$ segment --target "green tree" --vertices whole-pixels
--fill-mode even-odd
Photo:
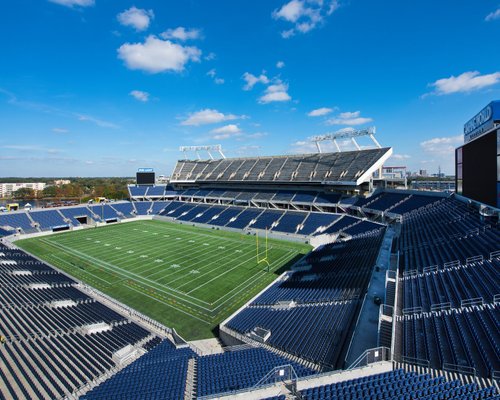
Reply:
[[[14,192],[13,191],[12,197],[15,199],[28,200],[33,199],[37,196],[34,190],[30,188],[21,188]]]

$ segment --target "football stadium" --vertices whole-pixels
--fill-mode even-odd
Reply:
[[[498,398],[500,371],[500,238],[498,203],[488,204],[490,191],[499,200],[496,165],[500,147],[480,143],[490,136],[493,143],[500,143],[500,102],[495,101],[464,127],[469,138],[457,151],[457,193],[392,189],[381,173],[393,149],[379,145],[373,129],[340,132],[312,138],[319,151],[310,154],[225,158],[220,146],[182,147],[183,153],[208,151],[209,157],[184,157],[177,161],[168,184],[156,184],[152,170],[137,171],[137,183],[129,186],[129,200],[0,213],[2,241],[0,252],[1,397],[25,399],[117,399],[126,398],[189,399],[232,398],[259,399],[479,399]],[[321,143],[345,138],[355,141],[363,135],[372,138],[373,146],[352,151],[322,152]],[[491,162],[495,169],[491,182],[475,187],[475,175]],[[482,145],[482,159],[468,155]]]

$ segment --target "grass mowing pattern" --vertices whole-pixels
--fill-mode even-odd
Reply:
[[[151,220],[143,220],[16,241],[16,245],[109,295],[166,325],[175,328],[187,341],[212,337],[214,327],[276,278],[292,260],[309,251],[310,245],[269,239],[268,248],[269,274],[266,263],[257,264],[255,236]],[[264,252],[264,240],[261,236],[260,249]]]

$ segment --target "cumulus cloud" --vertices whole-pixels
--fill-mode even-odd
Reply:
[[[152,10],[139,9],[134,6],[124,11],[116,16],[121,25],[133,27],[136,31],[142,31],[148,28],[151,20],[154,18],[154,14]]]
[[[323,23],[325,18],[333,13],[339,6],[338,0],[292,0],[282,5],[280,9],[275,9],[272,14],[272,17],[277,20],[283,20],[294,25],[292,28],[282,31],[280,35],[284,38],[289,38],[298,33],[306,33],[316,28],[319,24]]]
[[[92,6],[95,4],[95,0],[49,0],[49,2],[50,2],[68,7],[72,8],[73,7],[87,7]]]
[[[463,143],[463,135],[456,135],[458,136],[444,137],[440,137],[434,138],[424,141],[420,143],[421,149],[426,153],[435,156],[445,156],[454,157],[454,149]]]
[[[493,72],[495,73],[481,75],[478,71],[468,71],[470,72],[465,72],[457,76],[451,76],[448,78],[439,79],[428,85],[434,88],[433,94],[442,95],[464,92],[470,92],[482,89],[486,87],[494,85],[500,81],[500,72]]]
[[[181,26],[174,29],[168,29],[164,32],[159,35],[165,39],[174,39],[182,41],[193,40],[197,39],[201,37],[201,31],[198,29],[187,29]]]
[[[153,34],[146,39],[144,43],[124,43],[118,50],[118,57],[123,60],[129,69],[142,70],[151,73],[156,73],[168,71],[180,72],[184,70],[186,64],[190,61],[199,62],[201,54],[201,50],[196,47],[183,46],[172,42],[168,40],[157,39]]]
[[[232,137],[241,135],[242,131],[237,124],[229,124],[218,128],[214,129],[209,132],[212,134],[213,139],[219,140],[228,139]]]
[[[252,89],[257,83],[268,84],[269,82],[269,78],[264,74],[257,76],[247,72],[245,72],[242,78],[246,83],[243,89],[247,91]]]
[[[288,85],[281,82],[276,83],[271,85],[266,88],[264,95],[260,97],[259,102],[265,104],[272,102],[283,102],[290,101],[291,97],[288,93]]]
[[[189,114],[188,118],[181,122],[181,125],[190,126],[197,126],[209,124],[213,124],[231,120],[242,119],[247,117],[243,116],[239,116],[232,114],[225,114],[214,109],[204,109],[199,111]]]
[[[129,94],[137,100],[139,101],[146,102],[149,100],[150,93],[138,90],[132,90]]]
[[[284,61],[279,61],[276,63],[276,67],[279,69],[283,68],[284,66],[285,68],[285,64]]]
[[[212,69],[207,72],[207,76],[210,76],[213,80],[215,84],[219,85],[224,84],[225,80],[224,79],[217,76],[217,74],[216,69]]]
[[[485,17],[485,21],[491,21],[495,20],[500,19],[500,8],[498,8],[498,9],[490,13]]]
[[[331,118],[326,121],[328,125],[360,125],[368,123],[372,121],[372,118],[362,117],[360,111],[353,112],[344,112],[333,118]]]
[[[309,112],[307,115],[311,117],[317,117],[326,115],[332,112],[333,110],[332,108],[322,107],[321,108],[315,109]]]

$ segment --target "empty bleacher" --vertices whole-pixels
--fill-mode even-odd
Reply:
[[[5,213],[0,214],[0,227],[6,227],[13,230],[20,229],[25,233],[33,233],[38,231],[32,222],[29,218],[26,212],[22,211],[15,212]]]
[[[59,213],[59,211],[55,209],[49,209],[47,210],[31,212],[30,213],[31,218],[37,223],[38,223],[41,230],[51,230],[57,227],[68,226],[69,224],[64,219],[63,215]]]
[[[453,199],[444,199],[430,206],[422,208],[404,215],[400,236],[397,241],[397,249],[400,253],[402,269],[406,271],[417,270],[421,271],[425,268],[433,266],[442,266],[452,263],[459,263],[464,264],[470,257],[478,257],[489,258],[491,253],[500,249],[500,230],[495,226],[491,226],[482,222],[478,212],[467,208],[465,204]]]
[[[130,321],[120,314],[93,299],[76,288],[74,281],[21,251],[0,245],[0,334],[4,342],[0,347],[0,398],[47,399],[71,397],[81,388],[85,387],[116,368],[114,353],[128,346],[133,346],[151,336],[150,332]],[[98,327],[96,331],[87,331],[93,327]]]
[[[178,160],[172,175],[172,182],[292,182],[317,182],[334,181],[355,182],[369,169],[377,165],[380,161],[390,150],[389,148],[374,149],[333,153],[267,157],[259,158],[242,158],[224,159],[208,161],[204,160]],[[203,165],[203,168],[197,168],[200,172],[194,176],[191,172],[198,165]]]
[[[464,384],[458,380],[447,381],[444,377],[433,377],[429,375],[419,375],[415,372],[407,372],[400,369],[383,373],[343,381],[326,385],[318,386],[300,391],[300,398],[306,400],[338,400],[359,399],[376,400],[380,399],[395,400],[406,399],[410,400],[417,399],[437,400],[444,399],[498,399],[498,392],[494,387],[481,388],[475,383]]]

